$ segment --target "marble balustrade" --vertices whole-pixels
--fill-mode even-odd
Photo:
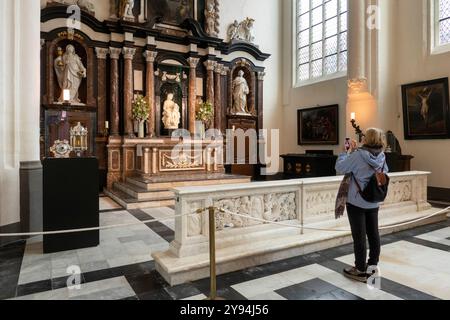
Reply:
[[[302,230],[301,226],[308,227],[328,228],[344,230],[349,229],[346,218],[335,220],[335,201],[342,177],[317,178],[201,187],[186,187],[174,189],[176,201],[176,215],[184,215],[175,219],[175,238],[168,251],[153,253],[157,269],[166,280],[172,285],[208,276],[209,225],[207,212],[186,216],[200,208],[216,207],[265,220],[295,225],[297,227],[281,226],[257,221],[225,213],[216,213],[216,245],[219,273],[228,272],[297,255],[303,252],[316,250],[351,242],[350,232],[331,232]],[[427,201],[427,179],[430,172],[413,172],[390,173],[391,180],[388,196],[380,210],[380,224],[390,225],[400,223],[429,215],[433,209]],[[415,226],[393,228],[386,233]],[[421,221],[426,224],[431,222]]]

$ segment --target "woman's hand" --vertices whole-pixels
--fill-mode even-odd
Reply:
[[[352,140],[350,144],[350,148],[349,151],[350,153],[355,151],[356,149],[357,151],[358,145],[358,144],[356,140]]]
[[[344,148],[344,152],[351,153],[358,149],[358,144],[356,140],[352,140],[350,143],[349,149],[347,149],[346,145]]]

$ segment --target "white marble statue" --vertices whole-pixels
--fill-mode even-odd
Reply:
[[[237,77],[233,81],[232,85],[233,99],[233,114],[243,114],[248,115],[249,113],[247,109],[247,95],[250,93],[248,84],[244,76],[244,71],[240,70]]]
[[[253,35],[253,29],[255,20],[250,18],[246,18],[246,20],[244,20],[242,24],[243,36],[244,40],[248,42],[253,43],[255,39]]]
[[[166,130],[174,130],[179,128],[180,120],[181,116],[180,112],[180,108],[178,104],[173,101],[174,96],[173,93],[168,93],[166,101],[164,102],[163,109],[163,122]]]
[[[239,38],[239,33],[240,25],[238,21],[236,20],[229,26],[228,31],[228,35],[230,39],[230,41]]]
[[[110,0],[110,19],[116,20],[119,19],[119,13],[121,4],[121,0]]]
[[[251,18],[247,18],[241,22],[240,23],[236,20],[229,26],[228,30],[228,34],[230,41],[236,40],[241,41],[249,42],[250,43],[254,43],[255,39],[254,35],[253,34],[253,29],[255,20]]]
[[[216,4],[214,0],[208,0],[207,5],[205,12],[205,30],[208,35],[214,37],[218,37],[219,29],[219,20],[218,9]]]
[[[68,45],[66,48],[66,52],[62,55],[62,49],[58,47],[58,56],[54,62],[54,66],[57,77],[58,83],[61,89],[61,94],[58,101],[60,102],[64,102],[64,98],[63,93],[65,89],[70,89],[70,103],[80,103],[78,96],[78,92],[83,78],[86,78],[86,69],[83,64],[80,57],[76,54],[74,45]]]
[[[95,15],[95,8],[92,2],[88,0],[77,0],[77,4],[82,10],[86,10],[87,11],[93,15]]]
[[[129,20],[134,21],[135,18],[133,14],[133,10],[135,3],[135,1],[133,0],[121,0],[120,9],[120,18],[122,18],[125,20]]]

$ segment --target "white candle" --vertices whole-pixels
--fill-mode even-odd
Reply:
[[[63,97],[64,101],[65,101],[69,102],[70,100],[70,90],[68,89],[64,89],[63,92]]]
[[[356,114],[357,113],[353,112],[351,114],[351,120],[356,120]]]
[[[107,120],[105,123],[105,129],[109,129],[109,123]]]

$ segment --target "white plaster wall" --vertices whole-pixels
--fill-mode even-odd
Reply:
[[[403,126],[401,92],[401,85],[414,82],[445,77],[450,77],[450,53],[435,55],[430,55],[427,44],[428,42],[428,13],[426,0],[396,0],[398,3],[399,14],[395,17],[398,19],[397,56],[398,71],[396,93],[397,91],[397,112],[402,116],[397,121],[397,132],[402,132],[399,136],[403,148],[405,153],[414,155],[413,165],[413,169],[431,171],[432,173],[429,179],[429,185],[436,187],[450,188],[450,172],[448,164],[448,160],[450,157],[450,140],[403,141]]]
[[[39,160],[39,110],[40,88],[40,5],[38,0],[16,0],[12,1],[0,1],[0,225],[6,225],[20,221],[19,192],[19,166],[21,161],[34,161]]]
[[[282,143],[282,153],[303,153],[307,150],[323,149],[334,150],[335,154],[342,150],[346,135],[346,119],[347,87],[347,78],[345,77],[297,88],[293,87],[293,47],[295,44],[293,41],[293,9],[291,0],[283,1],[283,50],[282,54],[283,66],[283,106],[282,110],[283,114],[281,131]],[[321,146],[317,147],[313,146],[299,146],[297,140],[297,109],[313,107],[319,105],[324,106],[333,104],[339,104],[340,108],[340,119],[339,124],[340,138],[341,142],[339,146]]]
[[[220,14],[221,18],[220,37],[228,41],[226,34],[229,25],[235,20],[241,21],[247,17],[255,18],[255,26],[254,30],[256,43],[263,52],[272,54],[270,58],[263,63],[266,68],[266,74],[264,86],[264,128],[269,129],[279,129],[283,130],[282,101],[282,54],[283,50],[282,45],[282,32],[281,28],[282,14],[282,3],[286,1],[274,0],[221,0],[220,4]]]

